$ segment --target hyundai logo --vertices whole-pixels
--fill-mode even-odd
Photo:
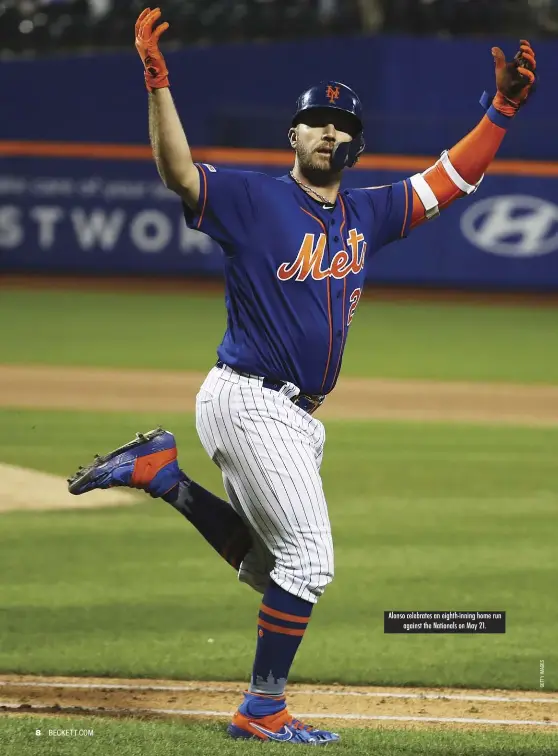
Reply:
[[[558,250],[558,205],[534,196],[522,195],[506,195],[492,197],[475,203],[465,211],[461,218],[461,230],[468,241],[485,252],[517,258],[543,255]]]

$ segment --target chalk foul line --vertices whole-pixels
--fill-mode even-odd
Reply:
[[[93,714],[105,715],[109,714],[128,715],[132,714],[141,715],[152,714],[191,717],[204,717],[226,719],[231,718],[231,712],[208,710],[180,709],[93,707],[68,707],[28,704],[17,704],[0,702],[0,709],[18,710],[22,713],[30,711],[43,712],[55,711],[57,715],[62,714]],[[544,727],[558,727],[558,721],[518,720],[484,719],[457,717],[438,717],[350,714],[314,712],[308,712],[297,715],[302,719],[353,721],[384,721],[475,724]]]

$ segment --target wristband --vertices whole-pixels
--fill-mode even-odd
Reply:
[[[510,126],[513,116],[507,116],[502,113],[496,109],[492,104],[486,114],[491,122],[500,127],[506,129]]]
[[[510,126],[513,116],[507,116],[496,109],[492,103],[494,97],[485,91],[479,101],[490,121],[501,128],[507,129]]]

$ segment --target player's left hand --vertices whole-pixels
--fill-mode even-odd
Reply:
[[[535,54],[528,40],[520,40],[520,48],[513,60],[508,62],[502,50],[497,47],[492,48],[492,54],[494,58],[497,89],[497,93],[494,100],[494,107],[505,115],[513,116],[525,101],[529,95],[536,80],[536,61]]]

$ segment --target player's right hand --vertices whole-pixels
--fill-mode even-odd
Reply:
[[[145,71],[145,80],[148,91],[152,92],[155,89],[169,87],[168,71],[165,61],[158,47],[159,39],[164,32],[170,27],[166,21],[153,29],[153,25],[161,16],[160,8],[153,9],[145,8],[137,19],[135,26],[135,45],[144,65]]]

